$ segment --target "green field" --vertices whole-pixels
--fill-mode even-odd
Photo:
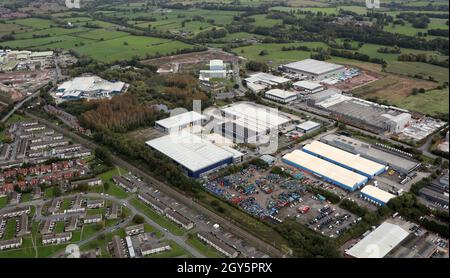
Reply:
[[[417,35],[418,32],[426,33],[428,29],[449,29],[449,27],[446,23],[447,19],[444,19],[430,18],[430,23],[428,24],[428,28],[414,28],[410,23],[406,22],[405,25],[396,25],[392,24],[384,27],[384,30],[393,33],[403,34],[406,35],[413,36]],[[434,36],[430,36],[431,39]]]
[[[307,46],[311,48],[318,47],[326,47],[327,45],[323,43],[317,42],[305,42],[303,43],[295,43],[273,44],[259,44],[236,48],[233,49],[233,52],[250,60],[262,61],[268,63],[270,66],[275,67],[282,64],[309,58],[311,53],[307,51],[299,51],[295,50],[291,51],[283,51],[281,50],[283,46],[295,46],[302,45]],[[262,50],[266,50],[268,54],[264,56],[259,55]]]
[[[2,208],[6,206],[7,204],[7,197],[0,197],[0,208]]]
[[[434,115],[438,113],[448,114],[449,110],[449,90],[448,89],[444,90],[437,90],[427,91],[425,94],[411,95],[396,101],[392,101],[394,105],[413,111],[417,111],[426,114]]]

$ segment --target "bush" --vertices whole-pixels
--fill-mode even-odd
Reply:
[[[133,218],[133,220],[132,218],[133,223],[138,224],[143,224],[145,221],[144,217],[142,215],[136,214]]]

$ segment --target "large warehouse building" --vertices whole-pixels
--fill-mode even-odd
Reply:
[[[200,126],[206,118],[205,116],[197,112],[193,111],[182,113],[171,117],[160,120],[155,122],[155,127],[167,133],[179,131],[185,128],[189,127]]]
[[[329,134],[319,139],[325,143],[344,150],[352,153],[361,155],[361,156],[376,162],[386,165],[402,174],[407,174],[413,171],[419,167],[420,163],[416,161],[403,157],[399,155],[388,152],[367,143],[351,137],[344,136],[344,135]]]
[[[304,78],[312,80],[321,80],[333,77],[345,71],[345,67],[341,65],[334,64],[317,60],[311,59],[306,59],[304,60],[287,64],[282,66],[281,69],[287,72],[295,74],[300,78]]]
[[[367,185],[363,188],[362,188],[360,192],[362,196],[363,197],[374,203],[378,205],[384,205],[388,203],[388,201],[395,197],[395,195],[380,189],[377,187],[371,185]]]
[[[172,135],[168,135],[146,142],[147,145],[156,150],[162,153],[177,163],[186,174],[191,177],[197,178],[224,167],[232,163],[236,153],[232,153],[215,145],[209,141],[188,132],[183,132],[182,134]]]
[[[79,99],[83,98],[88,99],[93,99],[110,98],[114,95],[123,92],[128,88],[128,84],[119,81],[113,82],[108,81],[101,78],[97,76],[83,76],[81,77],[77,77],[71,80],[67,81],[63,83],[57,88],[55,96],[63,100],[74,99]]]
[[[217,121],[214,132],[232,140],[235,143],[255,143],[266,142],[272,133],[278,135],[278,130],[291,122],[291,119],[281,114],[275,109],[247,102],[240,102],[227,106],[221,110],[223,118],[216,119]],[[211,115],[212,117],[216,117],[215,115]]]
[[[305,152],[298,150],[294,150],[294,151],[283,156],[283,162],[289,165],[299,168],[316,175],[322,178],[326,181],[350,191],[354,191],[364,185],[368,180],[368,178],[364,176],[349,170]]]
[[[371,179],[371,178],[384,172],[386,168],[383,164],[377,163],[362,157],[321,142],[319,141],[314,141],[303,147],[303,151],[348,169],[354,171]]]
[[[356,244],[353,247],[346,251],[346,255],[356,258],[383,258],[404,240],[408,237],[409,233],[398,225],[393,224],[385,222],[376,229]]]
[[[272,100],[282,103],[286,104],[294,101],[297,100],[297,93],[295,92],[278,89],[272,89],[265,92],[265,97]]]

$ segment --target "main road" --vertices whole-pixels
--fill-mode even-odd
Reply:
[[[235,220],[226,219],[198,203],[193,199],[187,196],[183,193],[164,183],[158,180],[139,168],[124,160],[120,157],[112,153],[112,159],[117,166],[124,168],[142,177],[144,181],[153,186],[162,192],[175,199],[187,206],[199,212],[208,216],[211,220],[237,236],[242,238],[250,244],[255,246],[260,250],[267,253],[272,257],[284,257],[283,253],[272,245],[262,240],[261,239],[240,227],[233,221]],[[45,124],[60,133],[92,149],[99,147],[96,143],[64,128],[62,128],[49,121],[29,112],[25,112],[26,115]]]

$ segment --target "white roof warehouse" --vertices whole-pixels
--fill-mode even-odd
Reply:
[[[312,79],[320,79],[327,78],[335,74],[344,70],[345,68],[344,66],[330,63],[316,60],[312,59],[306,59],[304,60],[283,65],[283,69],[292,72],[306,76]]]
[[[303,147],[303,151],[311,154],[331,162],[348,169],[356,172],[369,178],[373,178],[374,176],[379,174],[385,171],[385,167],[384,165],[359,156],[332,146],[318,141],[313,141],[312,143],[308,144]]]
[[[356,244],[350,249],[345,252],[349,256],[357,258],[383,258],[398,245],[407,237],[408,237],[409,233],[397,225],[385,222],[376,229]]]
[[[215,170],[224,167],[229,164],[233,163],[234,154],[221,148],[206,140],[196,135],[185,132],[175,135],[168,135],[146,142],[147,145],[169,157],[175,162],[181,166],[187,175],[196,178]]]
[[[368,180],[368,178],[364,176],[317,157],[303,151],[295,150],[294,151],[285,155],[282,159],[285,163],[312,173],[319,176],[328,182],[329,182],[350,191],[353,191],[365,184]]]

